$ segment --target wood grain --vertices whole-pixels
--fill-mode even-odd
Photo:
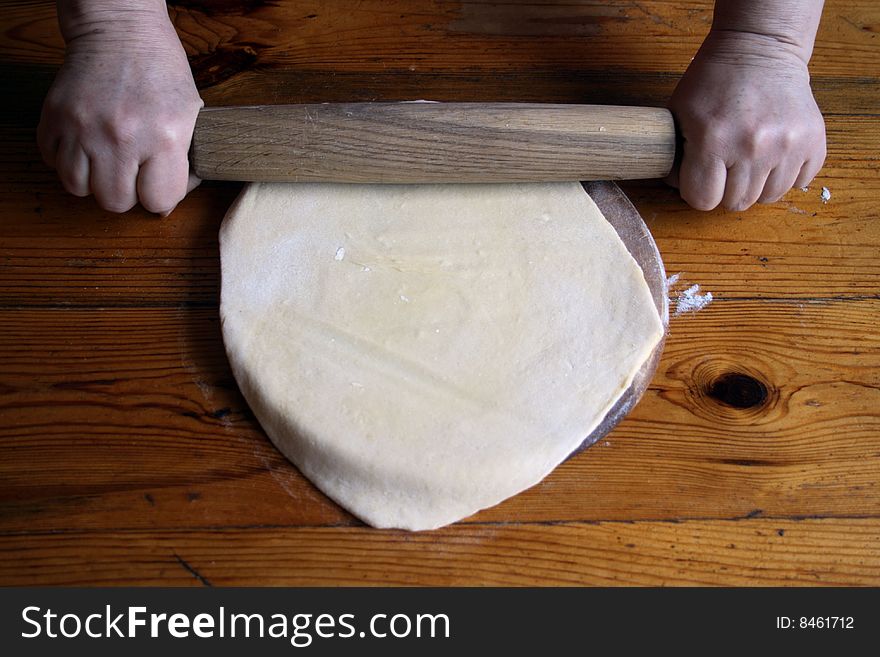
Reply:
[[[179,586],[234,585],[418,585],[457,586],[474,584],[520,586],[540,582],[546,585],[678,585],[777,586],[782,585],[863,586],[880,584],[880,521],[860,519],[787,520],[761,519],[744,521],[626,522],[457,526],[421,534],[354,528],[268,527],[215,530],[130,532],[108,531],[0,536],[0,554],[14,557],[26,552],[29,558],[24,566],[9,558],[0,560],[0,581],[14,585],[43,579],[66,585],[174,585]]]
[[[880,6],[873,0],[828,0],[811,69],[813,88],[827,121],[829,160],[809,191],[793,190],[782,202],[740,213],[692,211],[660,182],[630,182],[623,185],[655,235],[669,274],[681,273],[670,300],[695,283],[715,299],[700,312],[673,317],[663,359],[645,399],[608,438],[564,464],[539,486],[451,528],[419,535],[366,529],[313,488],[272,447],[250,414],[229,373],[219,332],[217,228],[240,185],[204,183],[165,221],[138,209],[119,217],[97,210],[92,200],[67,196],[36,153],[34,134],[42,99],[63,56],[51,0],[20,0],[5,7],[0,22],[3,104],[0,108],[0,550],[0,584],[393,584],[880,585],[880,176],[877,165],[880,148]],[[384,0],[343,3],[294,0],[283,3],[180,2],[169,5],[207,105],[413,100],[663,105],[709,26],[711,1],[442,3]],[[822,185],[833,194],[828,204],[819,199]]]
[[[21,221],[0,224],[0,305],[175,305],[183,303],[216,306],[219,290],[218,229],[223,216],[240,188],[238,184],[210,184],[196,190],[166,222],[138,209],[121,218],[95,209],[93,200],[69,198],[47,172],[41,171],[42,184],[28,182],[30,192],[0,196],[0,214],[23,217]],[[880,178],[868,169],[823,173],[808,192],[793,189],[781,202],[745,213],[718,211],[698,214],[684,207],[673,191],[657,183],[626,183],[622,185],[655,236],[669,274],[680,272],[686,279],[700,284],[718,298],[813,298],[864,297],[880,295],[880,235],[878,231]],[[832,200],[823,205],[819,193],[823,184],[831,190]]]
[[[468,183],[621,180],[655,178],[667,176],[674,162],[676,138],[672,114],[663,108],[534,103],[335,103],[202,108],[196,123],[191,150],[191,164],[196,174],[203,179],[269,182],[425,183]]]
[[[178,32],[205,85],[210,87],[249,68],[377,71],[478,71],[510,69],[680,71],[686,66],[711,26],[712,0],[655,0],[651,2],[549,2],[542,0],[507,2],[464,1],[427,3],[420,0],[366,0],[356,3],[297,0],[293,3],[253,2],[242,4],[195,2],[168,3]],[[880,10],[874,0],[853,0],[849,2],[827,2],[812,65],[817,74],[842,74],[853,78],[878,75],[880,64],[875,56]],[[63,56],[63,44],[58,34],[52,0],[21,0],[5,9],[4,24],[10,26],[0,34],[0,48],[19,60],[59,65]]]
[[[721,301],[696,314],[674,317],[658,373],[641,403],[608,438],[560,467],[540,485],[475,517],[474,521],[735,518],[757,513],[781,517],[808,515],[855,516],[875,514],[880,501],[880,334],[872,329],[880,312],[880,299],[849,301]],[[206,526],[301,523],[316,525],[355,522],[315,490],[265,439],[236,389],[223,352],[216,309],[24,309],[0,311],[0,358],[5,363],[0,404],[0,442],[8,451],[0,463],[0,531],[93,527]],[[731,391],[718,384],[739,375]]]

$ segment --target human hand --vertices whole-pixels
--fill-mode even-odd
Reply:
[[[811,91],[806,62],[782,44],[763,36],[724,30],[709,36],[677,86],[669,103],[684,141],[680,168],[669,176],[668,182],[679,189],[682,198],[695,209],[710,210],[721,204],[729,210],[742,211],[756,203],[775,202],[794,186],[804,187],[814,178],[823,165],[826,153],[825,125]]]
[[[125,8],[117,12],[104,9],[99,16],[61,19],[62,30],[68,45],[65,60],[45,100],[38,130],[38,144],[45,162],[56,169],[64,188],[76,196],[94,195],[101,208],[122,214],[139,202],[146,210],[166,216],[200,181],[189,172],[188,151],[197,114],[203,104],[194,83],[185,54],[162,3],[143,4],[141,9]]]

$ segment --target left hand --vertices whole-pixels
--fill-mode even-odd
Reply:
[[[675,89],[670,104],[684,141],[681,166],[666,181],[680,189],[681,198],[698,210],[711,210],[720,204],[729,210],[743,211],[756,202],[770,203],[780,199],[792,186],[805,187],[822,168],[826,153],[825,125],[811,91],[806,63],[783,46],[756,35],[726,31],[720,34],[711,33]]]

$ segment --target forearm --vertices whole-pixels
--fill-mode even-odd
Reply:
[[[129,36],[146,36],[162,30],[170,24],[165,0],[56,0],[58,20],[63,38],[67,43],[85,36],[91,36],[125,40]]]
[[[753,43],[755,48],[782,49],[795,55],[805,64],[810,60],[823,6],[824,0],[716,0],[711,35],[723,36],[727,33],[745,37]]]

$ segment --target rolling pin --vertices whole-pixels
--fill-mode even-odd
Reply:
[[[662,108],[562,104],[399,102],[395,103],[341,103],[203,108],[197,118],[190,156],[195,174],[204,179],[254,181],[409,183],[448,182],[533,182],[655,178],[667,175],[674,162],[676,140],[672,115]]]

